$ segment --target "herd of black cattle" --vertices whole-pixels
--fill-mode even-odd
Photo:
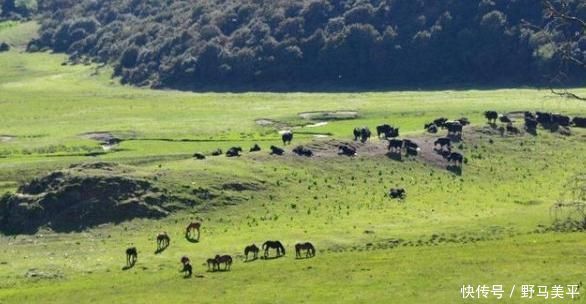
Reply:
[[[442,130],[447,130],[447,136],[439,138],[434,142],[434,150],[448,161],[448,167],[460,168],[465,159],[461,153],[452,151],[452,143],[461,141],[464,127],[470,124],[469,118],[464,117],[453,120],[444,117],[440,117],[428,123],[424,124],[424,128],[428,133],[435,134]],[[539,125],[546,129],[555,130],[559,129],[566,130],[571,126],[582,128],[586,128],[586,117],[570,117],[566,115],[544,112],[522,112],[524,121],[524,130],[535,135]],[[388,141],[388,155],[392,157],[400,157],[404,150],[406,157],[417,156],[420,149],[417,143],[408,139],[398,139],[400,134],[399,128],[388,124],[383,124],[376,127],[377,138]],[[503,134],[520,134],[521,130],[514,125],[510,114],[500,114],[496,111],[486,111],[484,115],[490,125],[497,129]],[[373,134],[368,127],[356,127],[353,131],[354,141],[367,142]],[[337,146],[339,155],[356,156],[358,150],[351,144],[341,144]],[[303,146],[297,146],[291,151],[300,156],[310,157],[314,155],[312,150]],[[239,157],[243,151],[241,147],[233,147],[224,152],[227,157]],[[283,145],[291,144],[294,135],[290,130],[281,134]],[[286,150],[271,144],[270,149],[270,155],[284,155]],[[253,152],[261,151],[261,147],[257,143],[248,151]],[[207,157],[202,153],[196,153],[192,156],[198,159],[204,159]],[[224,154],[220,148],[210,154],[216,156]],[[497,120],[504,124],[497,128]]]

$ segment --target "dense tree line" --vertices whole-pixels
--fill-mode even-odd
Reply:
[[[37,7],[37,0],[0,0],[0,21],[5,20],[16,20],[25,19],[30,17],[36,13]]]
[[[364,86],[462,84],[498,85],[509,84],[543,84],[559,71],[562,54],[558,42],[577,28],[565,27],[555,31],[542,29],[549,19],[541,2],[536,0],[237,0],[45,0],[39,3],[39,10],[44,13],[40,38],[29,45],[31,51],[47,47],[59,52],[68,52],[73,60],[89,59],[113,64],[123,82],[139,85],[192,89],[217,85],[255,87],[305,85],[360,85]],[[563,0],[575,15],[586,18],[586,2],[579,0]],[[572,42],[573,53],[586,60],[586,36]],[[570,81],[586,81],[585,73],[577,68],[567,67],[565,73]]]

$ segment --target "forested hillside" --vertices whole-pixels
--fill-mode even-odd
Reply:
[[[39,3],[39,10],[44,13],[40,39],[28,45],[31,51],[47,47],[70,54],[73,60],[93,60],[114,64],[116,76],[121,76],[123,82],[139,85],[191,89],[213,86],[239,86],[256,87],[318,85],[354,85],[363,86],[463,84],[491,85],[546,84],[560,69],[560,54],[558,42],[583,29],[568,27],[553,33],[539,29],[548,21],[541,0],[306,0],[301,1],[275,0],[116,0],[108,1],[86,0],[46,0]],[[568,1],[572,12],[577,16],[586,17],[586,2],[579,0]],[[572,43],[572,52],[580,58],[586,58],[586,37]],[[584,73],[577,68],[565,67],[570,81],[586,80]]]

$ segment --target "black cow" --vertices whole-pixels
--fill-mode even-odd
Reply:
[[[456,121],[460,122],[461,125],[464,126],[470,125],[470,122],[468,118],[467,117],[463,117],[456,120]]]
[[[574,117],[572,121],[572,125],[576,127],[582,128],[586,128],[586,117]]]
[[[514,135],[520,134],[520,130],[511,123],[510,123],[506,125],[506,132],[509,134],[516,134]]]
[[[354,156],[357,154],[356,149],[347,145],[341,145],[339,146],[338,147],[338,154],[343,155],[350,156]]]
[[[248,151],[252,152],[256,152],[261,151],[261,147],[257,144],[253,144],[255,145],[249,149],[251,150]]]
[[[499,117],[499,121],[502,123],[512,123],[513,121],[506,115],[502,115]]]
[[[199,160],[202,160],[206,158],[206,157],[203,153],[197,152],[193,154],[193,157]]]
[[[410,140],[406,139],[404,140],[403,141],[403,145],[406,150],[406,155],[409,156],[416,156],[418,155],[419,147],[416,143]]]
[[[406,196],[406,192],[404,188],[391,188],[389,191],[389,196],[393,199],[404,199]]]
[[[561,126],[567,127],[570,126],[571,122],[571,121],[570,117],[565,115],[559,114],[553,114],[552,117],[553,122]]]
[[[489,123],[496,123],[496,121],[498,117],[498,113],[495,111],[486,111],[484,114],[485,118],[487,119]]]
[[[542,126],[546,126],[550,125],[553,121],[553,117],[552,113],[542,112],[536,112],[537,118],[538,123],[542,125]]]
[[[445,128],[445,124],[448,120],[448,119],[444,117],[441,117],[434,120],[433,123],[434,124],[438,127],[443,128],[441,129]]]
[[[536,116],[531,112],[528,111],[524,112],[524,118],[525,120],[530,119],[536,120]]]
[[[537,129],[538,123],[536,119],[528,117],[525,117],[525,130],[530,131],[534,131]]]
[[[282,140],[284,145],[290,144],[293,138],[293,133],[291,131],[287,131],[282,134]]]
[[[270,146],[271,151],[270,155],[283,155],[285,151],[284,150],[284,149],[277,147],[273,145]]]
[[[388,150],[392,152],[397,152],[398,150],[399,154],[401,150],[403,145],[403,141],[399,139],[390,139],[389,141]]]
[[[428,132],[429,133],[436,134],[438,131],[438,127],[434,124],[432,124],[430,125],[426,128],[427,133]]]
[[[399,128],[395,128],[391,127],[384,135],[385,135],[385,138],[395,138],[399,136]]]
[[[445,125],[448,130],[448,134],[449,136],[453,136],[460,137],[462,134],[463,127],[461,123],[457,121],[448,121],[450,122],[446,122]]]
[[[304,156],[309,157],[313,156],[313,154],[312,150],[306,148],[302,146],[298,146],[292,150],[295,153],[300,156]]]
[[[383,124],[376,127],[377,135],[380,139],[381,134],[386,136],[393,128],[393,127],[387,124]]]
[[[464,158],[462,154],[457,152],[451,152],[447,159],[451,164],[452,162],[455,164],[461,166]]]
[[[434,147],[435,146],[439,145],[440,146],[440,150],[447,146],[448,148],[448,150],[451,146],[451,139],[446,137],[445,137],[437,139],[434,143]]]
[[[229,157],[235,157],[240,156],[240,152],[242,152],[242,148],[240,147],[233,147],[229,149],[228,149],[226,153],[226,156]]]
[[[360,128],[355,128],[353,132],[355,141],[358,140],[359,137],[362,143],[366,142],[371,136],[371,132],[368,127],[358,127]]]

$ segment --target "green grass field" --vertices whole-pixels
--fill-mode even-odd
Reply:
[[[520,285],[527,284],[550,286],[586,282],[586,239],[583,232],[545,232],[539,228],[553,223],[549,211],[553,203],[567,196],[566,182],[586,169],[586,130],[575,129],[569,137],[540,130],[538,136],[505,137],[476,133],[484,124],[483,111],[550,111],[586,116],[586,103],[552,96],[549,91],[526,88],[506,89],[345,93],[194,93],[127,87],[110,78],[111,69],[94,65],[62,65],[66,56],[48,53],[24,53],[17,48],[0,54],[0,192],[15,191],[19,183],[75,163],[100,161],[117,162],[138,168],[145,176],[155,176],[172,191],[183,192],[200,187],[215,188],[227,182],[253,182],[263,187],[257,191],[217,190],[222,199],[181,211],[161,220],[138,219],[117,225],[108,224],[85,231],[59,234],[44,230],[34,235],[0,236],[0,303],[391,303],[563,303],[586,303],[583,286],[577,299],[521,299]],[[281,145],[276,125],[260,126],[255,120],[270,119],[278,126],[294,127],[317,122],[303,119],[299,114],[312,111],[356,111],[357,119],[329,121],[320,127],[295,129],[294,146],[301,143],[319,145],[327,141],[313,135],[328,134],[329,138],[350,141],[352,127],[390,122],[400,126],[403,137],[423,138],[423,124],[437,117],[469,117],[473,124],[464,135],[463,151],[468,159],[461,177],[422,159],[399,162],[373,153],[360,153],[355,159],[333,156],[307,158],[269,156],[267,150],[271,144]],[[253,242],[259,245],[269,238],[283,241],[288,252],[284,258],[243,263],[242,249]],[[504,285],[504,299],[463,300],[459,288],[466,285]],[[246,150],[258,142],[264,151],[232,159],[221,156],[196,161],[191,154],[239,145]],[[22,46],[21,36],[33,36],[36,24],[0,24],[0,40]],[[80,135],[89,132],[108,132],[125,139],[118,148],[104,153],[98,142]],[[230,272],[208,272],[204,261],[218,253],[228,253],[236,258]],[[316,258],[296,260],[293,247],[297,241],[312,241],[318,249]],[[201,242],[191,243],[183,238],[184,226],[195,218],[203,222]],[[140,250],[137,266],[124,272],[124,250],[133,243]],[[155,234],[165,230],[171,235],[171,247],[155,256]],[[195,265],[193,278],[183,280],[178,260],[188,254]],[[405,187],[409,196],[401,203],[384,195],[394,186]],[[508,298],[514,284],[518,290]],[[372,146],[383,144],[371,138]],[[575,91],[586,95],[586,88]]]

